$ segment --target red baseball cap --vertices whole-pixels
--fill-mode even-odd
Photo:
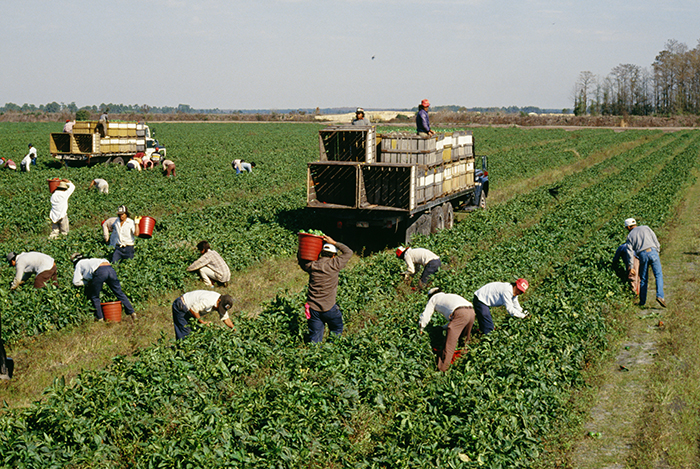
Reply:
[[[529,284],[527,280],[523,278],[519,278],[515,283],[516,287],[523,293],[529,288]]]

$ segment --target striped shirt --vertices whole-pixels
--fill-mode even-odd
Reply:
[[[217,274],[218,278],[216,280],[223,283],[230,281],[230,270],[224,259],[215,251],[209,249],[198,259],[187,268],[187,271],[197,271],[203,267],[207,267]]]

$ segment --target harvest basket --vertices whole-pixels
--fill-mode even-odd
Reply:
[[[60,183],[60,178],[55,178],[51,179],[47,179],[48,184],[50,193],[53,193],[57,188]]]
[[[102,310],[104,317],[107,322],[121,322],[122,312],[122,305],[120,301],[114,301],[112,302],[101,303]]]
[[[314,261],[318,259],[323,247],[323,238],[320,236],[304,233],[298,233],[299,247],[299,255],[301,259],[309,261]]]
[[[139,232],[140,230],[139,238],[151,238],[152,236],[153,230],[156,222],[154,218],[147,216],[141,218],[139,225]]]

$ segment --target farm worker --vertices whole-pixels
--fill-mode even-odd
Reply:
[[[108,109],[105,109],[99,118],[99,121],[96,127],[96,131],[99,131],[101,138],[105,138],[107,136],[109,124]]]
[[[143,168],[146,169],[153,169],[154,165],[154,162],[153,162],[151,157],[144,154],[143,158],[142,156]]]
[[[26,154],[21,161],[20,166],[20,170],[23,172],[29,172],[30,170],[30,166],[32,161],[31,156],[30,154]]]
[[[471,339],[471,332],[475,319],[475,313],[473,305],[468,301],[462,297],[456,294],[449,294],[442,292],[436,287],[429,290],[429,300],[423,312],[419,318],[419,330],[421,334],[429,323],[433,314],[436,310],[442,314],[448,320],[446,341],[444,349],[438,352],[438,357],[437,366],[440,371],[446,372],[452,362],[455,350],[461,337],[465,337],[467,342]]]
[[[640,280],[639,275],[639,259],[634,255],[632,261],[633,269],[626,268],[630,263],[629,255],[627,251],[627,243],[625,242],[618,247],[613,258],[612,267],[616,268],[620,259],[622,259],[625,267],[627,270],[627,279],[632,289],[636,295],[639,295]]]
[[[69,231],[69,222],[67,214],[68,208],[68,201],[75,188],[73,183],[66,179],[61,179],[58,186],[51,196],[50,200],[51,204],[51,210],[49,216],[52,223],[52,231],[48,239],[53,239],[57,238],[59,234],[67,235]]]
[[[128,161],[127,166],[127,170],[134,170],[141,171],[142,167],[142,162],[141,158],[135,157],[134,157]]]
[[[422,248],[399,247],[396,251],[396,256],[400,259],[404,260],[407,266],[407,270],[403,274],[405,279],[408,279],[416,273],[415,266],[417,264],[424,267],[419,283],[419,288],[422,289],[428,284],[430,276],[437,272],[441,266],[441,262],[439,257],[428,249]]]
[[[103,179],[99,178],[97,178],[92,180],[88,188],[88,190],[92,189],[94,186],[100,193],[107,194],[109,193],[109,185],[107,181]]]
[[[117,275],[110,263],[106,259],[94,258],[85,258],[79,253],[74,253],[70,258],[75,268],[73,279],[73,284],[78,287],[85,286],[86,282],[86,294],[92,302],[95,309],[95,320],[100,322],[104,320],[100,299],[100,294],[104,283],[106,283],[119,301],[121,302],[127,315],[131,316],[132,320],[136,320],[136,315],[133,307],[128,298],[123,292]]]
[[[10,265],[16,268],[16,275],[9,289],[14,290],[29,279],[33,273],[35,275],[34,288],[42,288],[50,279],[57,287],[57,268],[53,258],[40,252],[31,251],[18,254],[11,252],[7,254],[7,260]]]
[[[370,121],[369,118],[365,117],[365,113],[363,108],[357,108],[355,115],[355,119],[352,120],[351,124],[354,125],[370,125]]]
[[[228,312],[233,304],[233,300],[231,296],[226,294],[222,295],[214,291],[202,290],[193,291],[185,293],[174,301],[172,305],[172,313],[176,338],[179,341],[191,333],[191,329],[188,324],[188,319],[193,318],[197,319],[200,324],[208,324],[208,322],[203,320],[201,316],[216,309],[221,320],[227,326],[232,329],[234,328],[233,323],[229,316]]]
[[[175,172],[175,163],[172,161],[168,159],[164,159],[162,162],[163,171],[163,175],[166,176],[171,177],[176,175]]]
[[[72,122],[70,119],[66,119],[63,129],[63,132],[66,133],[73,133],[73,128],[75,124],[75,123],[74,119]]]
[[[416,115],[416,123],[417,135],[418,135],[424,138],[428,138],[436,133],[430,129],[428,110],[430,105],[428,99],[423,99],[420,104],[418,113]]]
[[[28,144],[29,150],[27,156],[29,156],[33,165],[36,165],[37,153],[37,151],[35,147],[30,143]]]
[[[510,315],[519,318],[525,318],[529,313],[523,310],[519,303],[518,296],[523,293],[529,288],[529,284],[527,280],[523,278],[519,278],[515,283],[499,282],[494,282],[487,284],[476,291],[473,298],[473,303],[480,330],[485,334],[490,333],[494,328],[490,308],[498,306],[505,306],[506,310]]]
[[[103,233],[105,236],[105,241],[116,248],[111,259],[111,264],[115,264],[122,259],[134,259],[134,254],[135,236],[140,235],[139,226],[140,216],[133,220],[130,215],[126,206],[120,205],[117,211],[117,216],[110,225],[106,221],[103,225]],[[105,231],[112,232],[108,242]],[[110,218],[108,221],[114,219]]]
[[[336,299],[339,277],[339,271],[343,269],[353,255],[353,251],[347,246],[324,235],[323,239],[324,243],[318,260],[310,261],[302,259],[298,253],[298,264],[309,276],[309,280],[307,296],[307,319],[310,340],[315,343],[322,341],[326,323],[328,324],[330,332],[339,335],[343,332],[343,319],[341,311],[336,303]],[[339,249],[341,254],[337,255]]]
[[[187,272],[198,272],[207,287],[213,287],[212,280],[216,281],[226,287],[230,279],[230,270],[226,262],[218,253],[210,248],[210,244],[206,241],[202,241],[197,244],[197,249],[201,255],[197,260],[187,267]]]
[[[240,159],[234,159],[232,163],[232,167],[236,170],[236,174],[239,174],[243,172],[243,171],[252,172],[252,168],[256,166],[257,165],[253,162],[246,162]]]
[[[10,159],[4,160],[6,159],[0,158],[0,165],[4,168],[12,170],[16,170],[16,164]]]
[[[649,275],[648,271],[650,266],[653,272],[656,282],[656,300],[662,307],[666,308],[663,289],[663,277],[662,268],[659,256],[660,244],[654,232],[646,225],[638,226],[635,218],[627,218],[624,223],[628,231],[626,243],[627,245],[627,255],[630,260],[635,256],[639,259],[640,291],[639,305],[642,306],[646,303],[648,280]],[[637,271],[634,266],[633,262],[628,261],[628,266],[630,273],[634,275]]]

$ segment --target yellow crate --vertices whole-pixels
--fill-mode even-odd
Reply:
[[[452,149],[451,147],[445,147],[443,150],[442,157],[442,161],[445,162],[449,162],[451,161]]]

